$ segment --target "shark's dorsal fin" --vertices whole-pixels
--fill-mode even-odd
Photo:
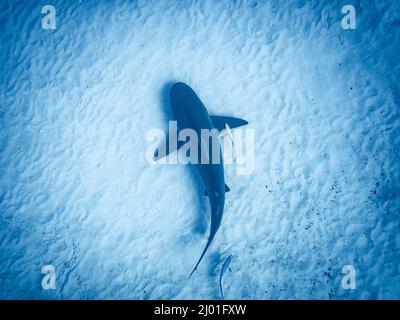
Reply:
[[[230,191],[230,189],[225,183],[225,193]],[[206,188],[205,191],[205,196],[208,196],[208,193]]]
[[[221,131],[225,129],[227,124],[231,129],[236,128],[247,124],[249,123],[245,120],[241,119],[232,117],[218,116],[210,116],[211,119],[215,128]]]

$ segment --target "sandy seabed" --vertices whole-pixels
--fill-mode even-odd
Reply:
[[[399,35],[400,1],[353,1],[357,11],[357,29],[342,30],[342,1],[117,1],[52,1],[58,13],[56,30],[43,30],[41,8],[50,1],[0,1],[0,43],[0,299],[220,299],[218,274],[226,257],[233,254],[231,267],[224,277],[225,299],[400,299],[400,198]],[[211,248],[195,274],[187,278],[204,246],[208,234],[209,210],[200,180],[188,165],[150,165],[146,159],[146,133],[153,128],[167,128],[168,84],[181,80],[194,88],[211,114],[233,116],[246,119],[255,133],[255,166],[252,175],[236,176],[234,165],[225,166],[225,179],[231,190],[227,195],[223,222]],[[41,267],[49,263],[56,268],[56,290],[43,290]],[[356,271],[356,290],[342,289],[342,268],[352,264]]]

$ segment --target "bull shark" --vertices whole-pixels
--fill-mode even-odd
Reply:
[[[210,116],[206,108],[191,87],[181,82],[178,82],[173,84],[170,90],[170,103],[173,117],[177,124],[177,128],[178,132],[185,129],[191,129],[195,131],[198,137],[202,137],[201,133],[203,129],[211,130],[215,129],[219,132],[225,129],[236,128],[248,124],[247,121],[237,118],[221,116]],[[205,254],[210,246],[221,224],[224,209],[225,197],[225,193],[230,190],[225,183],[224,176],[224,169],[221,148],[218,138],[217,140],[219,155],[219,161],[211,161],[193,164],[196,168],[206,189],[205,193],[208,197],[211,210],[211,223],[209,235],[204,249],[189,277],[196,271]],[[167,138],[163,149],[164,153],[160,155],[157,148],[153,159],[157,160],[180,148],[186,143],[178,140],[174,147]],[[205,150],[200,147],[206,143],[200,138],[199,149],[199,154]],[[209,150],[208,158],[213,160],[212,152],[212,148],[208,147],[205,151]],[[208,140],[207,145],[210,145]]]

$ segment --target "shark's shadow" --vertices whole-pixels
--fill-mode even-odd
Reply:
[[[193,189],[196,195],[194,199],[194,204],[197,210],[198,214],[196,214],[195,221],[193,225],[193,232],[199,234],[203,234],[207,231],[208,221],[206,213],[208,208],[208,203],[207,198],[204,193],[205,192],[205,188],[197,171],[194,166],[190,164],[186,166],[191,179],[190,180],[192,185],[187,187]],[[161,90],[160,98],[161,100],[163,116],[166,124],[173,119],[172,111],[170,103],[170,90],[172,86],[175,82],[170,81],[165,83]]]

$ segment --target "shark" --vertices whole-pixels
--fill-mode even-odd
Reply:
[[[220,132],[226,129],[229,130],[248,124],[246,120],[232,117],[209,115],[208,111],[198,96],[191,87],[182,82],[175,82],[170,89],[170,104],[172,111],[172,115],[177,125],[177,132],[187,129],[194,130],[200,139],[198,148],[203,160],[204,151],[210,153],[204,158],[209,160],[214,158],[212,154],[216,149],[219,153],[217,161],[203,161],[193,164],[196,168],[200,176],[205,188],[205,195],[208,196],[211,212],[211,222],[209,234],[206,244],[196,264],[189,277],[195,272],[211,244],[221,224],[224,210],[225,198],[225,192],[231,191],[225,183],[224,174],[224,168],[221,147],[218,139],[216,139],[217,149],[211,146],[202,135],[202,130],[216,131]],[[157,149],[153,156],[155,160],[167,155],[183,146],[185,141],[178,141],[174,144],[169,141],[170,137],[165,140],[164,153],[160,154]]]

